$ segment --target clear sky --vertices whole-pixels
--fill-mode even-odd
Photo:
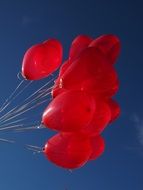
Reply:
[[[21,64],[23,55],[26,49],[35,44],[52,37],[59,39],[62,43],[64,48],[64,58],[67,58],[70,43],[75,36],[79,34],[87,34],[96,37],[103,34],[112,33],[120,37],[122,48],[121,54],[116,67],[120,80],[120,89],[116,97],[121,107],[122,113],[119,119],[107,128],[103,134],[106,141],[106,149],[104,154],[98,160],[90,162],[80,169],[71,172],[57,167],[49,162],[42,154],[38,154],[34,155],[18,143],[15,145],[0,143],[0,190],[65,190],[66,188],[69,190],[143,190],[143,184],[143,100],[142,102],[143,92],[143,10],[142,12],[143,2],[140,0],[117,0],[90,0],[86,1],[82,0],[23,0],[0,0],[0,79],[1,93],[0,104],[5,99],[18,84],[17,74],[21,69]],[[10,134],[0,133],[0,138],[7,138],[15,139],[21,143],[29,143],[41,146],[49,137],[50,131],[44,131]]]

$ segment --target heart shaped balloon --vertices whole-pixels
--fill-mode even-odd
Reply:
[[[110,34],[106,34],[108,35],[103,35],[95,39],[90,43],[89,47],[97,47],[104,55],[105,56],[107,57],[111,64],[114,64],[116,61],[120,53],[121,46],[119,38],[117,36]]]
[[[51,161],[55,163],[57,165],[64,168],[73,169],[78,168],[85,164],[88,160],[90,156],[92,160],[92,157],[95,157],[95,144],[94,146],[92,145],[91,147],[90,139],[88,138],[82,137],[82,134],[78,135],[75,135],[71,133],[59,133],[49,139],[45,145],[44,152],[45,156]],[[94,148],[94,153],[93,151]]]
[[[73,62],[80,54],[83,50],[87,48],[90,43],[91,43],[93,39],[90,37],[86,35],[80,35],[76,37],[73,41],[70,48],[69,57],[70,62]]]
[[[28,80],[38,80],[46,77],[53,72],[58,68],[62,61],[62,56],[63,52],[61,43],[58,40],[54,39],[50,39],[48,40],[43,42],[43,43],[35,45],[28,49],[25,54],[23,59],[22,66],[22,76]]]

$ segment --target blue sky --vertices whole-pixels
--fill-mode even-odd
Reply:
[[[13,139],[17,140],[17,144],[12,145],[4,143],[0,143],[0,189],[5,190],[26,190],[66,190],[64,189],[73,190],[139,190],[143,189],[143,117],[142,101],[143,93],[142,87],[143,79],[143,58],[142,54],[143,46],[143,10],[142,12],[143,2],[140,0],[122,0],[118,1],[110,0],[90,0],[86,1],[74,0],[70,1],[62,0],[24,0],[15,0],[11,1],[5,0],[0,0],[0,79],[1,93],[0,104],[4,101],[18,84],[17,74],[21,69],[21,64],[23,55],[26,49],[35,44],[52,37],[59,39],[62,43],[64,48],[64,58],[68,57],[68,52],[71,41],[77,34],[87,34],[96,37],[103,34],[110,33],[118,35],[121,41],[122,49],[120,57],[116,66],[120,80],[120,89],[116,97],[121,106],[122,113],[119,119],[107,128],[103,134],[106,141],[106,149],[104,154],[96,161],[91,162],[80,169],[71,172],[57,167],[52,164],[41,154],[33,154],[25,149],[22,144],[30,143],[36,145],[42,146],[52,133],[48,130],[22,133],[1,133],[0,137]]]

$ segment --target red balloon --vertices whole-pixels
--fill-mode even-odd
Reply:
[[[90,156],[92,151],[91,146],[89,139],[81,136],[65,133],[62,133],[58,134],[49,139],[47,143],[45,145],[44,153],[49,160],[55,164],[61,167],[69,169],[73,169],[78,168],[82,166],[86,163]]]
[[[64,65],[66,69],[62,70],[61,74],[56,81],[54,86],[52,92],[53,97],[55,97],[59,94],[68,90],[72,89],[76,90],[87,91],[88,93],[92,93],[97,95],[98,96],[106,97],[110,97],[114,95],[117,91],[119,87],[119,82],[117,74],[115,70],[111,64],[106,60],[101,52],[99,52],[97,48],[90,48],[88,49],[87,49],[80,55],[78,59],[69,66],[69,62]],[[91,72],[89,67],[92,65],[93,69]]]
[[[119,55],[121,47],[120,42],[117,36],[110,34],[106,35],[104,35],[97,38],[90,43],[89,47],[96,47],[100,49],[100,51],[102,51],[105,56],[109,59],[111,64],[114,64],[116,62],[117,58]]]
[[[58,68],[61,63],[62,59],[62,46],[60,42],[58,40],[54,39],[50,39],[40,44],[32,46],[32,47],[27,50],[24,56],[22,64],[22,76],[28,80],[38,80],[46,77]]]
[[[89,46],[93,47],[95,48],[87,48],[87,45],[86,47],[86,51],[84,47],[80,53],[77,57],[76,61],[73,61],[71,66],[69,61],[67,61],[63,65],[60,71],[60,73],[57,81],[52,91],[53,97],[55,97],[59,94],[66,91],[68,89],[82,90],[87,91],[91,93],[93,93],[99,96],[111,97],[112,96],[116,93],[119,87],[119,81],[115,69],[108,63],[113,61],[112,60],[108,58],[106,54],[108,54],[112,48],[114,49],[116,42],[119,46],[119,41],[117,37],[112,35],[104,35],[92,41]],[[73,44],[77,45],[81,41],[84,40],[88,42],[92,40],[88,38],[84,38],[84,36],[78,36]],[[91,65],[96,67],[93,68],[91,74],[89,71],[91,66]],[[94,75],[92,74],[94,71]]]
[[[99,52],[97,48],[91,47],[93,48],[88,48],[81,53],[81,54],[76,61],[75,60],[67,71],[66,71],[62,77],[63,82],[66,87],[66,82],[68,86],[69,84],[70,86],[75,85],[74,83],[78,84],[79,83],[94,76],[95,78],[96,79],[98,75],[102,77],[104,72],[110,67],[111,69],[111,66],[105,58],[101,52]]]
[[[95,77],[92,77],[86,80],[82,80],[84,81],[80,84],[77,84],[74,86],[71,87],[78,90],[89,92],[88,93],[92,94],[96,97],[106,99],[104,98],[108,98],[114,95],[118,91],[119,85],[119,81],[118,79],[115,71],[112,72],[114,73],[107,75],[105,73],[105,75],[97,80],[96,81]],[[61,81],[61,86],[65,87],[64,86],[62,80]],[[64,87],[63,89],[65,89]]]
[[[65,90],[61,90],[60,83],[60,79],[65,72],[70,66],[71,64],[78,55],[87,47],[88,47],[88,46],[93,39],[86,35],[80,35],[76,37],[73,41],[71,46],[69,55],[69,59],[66,60],[62,65],[60,69],[59,75],[52,90],[52,96],[53,98],[57,96],[59,94]]]
[[[111,118],[109,122],[111,123],[112,122],[118,118],[120,114],[121,111],[120,108],[119,104],[114,100],[113,99],[109,99],[108,102],[109,107],[111,112]]]
[[[86,135],[93,136],[101,134],[101,133],[105,128],[111,119],[111,112],[109,107],[107,103],[103,101],[99,100],[96,100],[96,108],[94,113],[93,118],[89,124],[82,130]]]
[[[57,79],[56,78],[55,83],[52,89],[51,94],[54,99],[58,94],[59,94],[66,91],[67,90],[63,88],[62,85],[61,77],[64,73],[69,67],[70,65],[69,60],[66,60],[62,65],[60,69],[59,75]]]
[[[58,77],[55,82],[52,93],[54,99],[52,101],[45,110],[42,117],[42,124],[49,128],[60,132],[48,141],[45,146],[44,152],[47,158],[52,162],[61,167],[71,169],[80,167],[88,161],[97,159],[104,151],[105,145],[104,140],[100,135],[108,124],[114,121],[120,115],[120,106],[113,100],[111,98],[117,91],[119,87],[119,82],[117,73],[113,66],[120,52],[120,43],[117,37],[113,35],[104,35],[94,40],[88,36],[80,35],[72,41],[69,57],[62,66]]]
[[[69,67],[71,65],[69,61],[70,60],[66,60],[61,66],[60,68],[59,77],[61,77]]]
[[[69,56],[70,63],[71,62],[73,62],[80,54],[83,50],[87,48],[90,43],[91,43],[93,39],[90,37],[86,35],[80,35],[76,37],[73,41],[71,45]]]
[[[88,47],[88,46],[91,42],[93,39],[86,35],[80,35],[76,37],[73,41],[71,46],[69,55],[69,59],[65,61],[62,65],[60,69],[59,75],[52,90],[52,97],[54,98],[59,94],[62,92],[66,91],[65,90],[64,88],[60,86],[60,79],[65,72],[67,70],[68,70],[71,64],[75,59],[84,49]],[[62,88],[64,89],[61,89]]]
[[[115,70],[102,53],[102,52],[97,49],[98,48],[90,47],[92,48],[88,48],[81,53],[78,59],[74,62],[72,64],[65,72],[62,76],[60,80],[62,88],[66,89],[70,89],[83,90],[94,93],[95,91],[101,95],[103,91],[104,93],[105,91],[105,95],[114,95],[118,88],[118,79],[117,74]]]
[[[52,98],[54,98],[58,95],[62,93],[68,91],[62,87],[62,82],[60,82],[60,78],[56,78],[58,79],[56,80],[54,85],[51,91]]]
[[[103,154],[105,148],[105,144],[104,139],[100,136],[94,136],[96,137],[92,137],[90,140],[92,149],[92,152],[89,158],[89,160],[94,160],[98,158],[100,156],[102,155],[100,154]]]
[[[42,117],[42,123],[49,128],[54,129],[52,130],[57,130],[65,132],[73,132],[81,130],[83,128],[89,124],[92,119],[94,113],[95,107],[95,101],[92,95],[79,91],[68,91],[66,92],[61,94],[56,97],[48,106],[44,112],[43,116]]]

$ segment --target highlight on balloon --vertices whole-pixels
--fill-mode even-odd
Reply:
[[[56,165],[63,168],[70,169],[80,168],[88,162],[92,160],[95,160],[103,154],[105,147],[104,139],[101,135],[108,125],[115,121],[120,116],[120,106],[114,98],[114,96],[119,89],[119,80],[117,72],[114,66],[120,53],[120,41],[117,36],[111,34],[107,34],[94,39],[86,35],[79,35],[72,41],[68,58],[63,61],[63,48],[61,42],[56,39],[50,39],[38,44],[34,45],[27,50],[23,58],[21,75],[18,75],[20,82],[16,88],[12,93],[5,101],[0,108],[0,132],[23,132],[33,130],[49,129],[55,131],[55,135],[46,141],[45,145],[41,147],[35,145],[25,144],[26,148],[35,152],[44,154],[47,159]],[[0,142],[14,143],[17,141],[0,138]],[[21,97],[25,92],[24,99],[20,100],[20,104],[17,104],[17,99]],[[39,88],[35,89],[34,84],[39,84]],[[31,89],[30,93],[27,93],[27,89]],[[59,71],[58,77],[55,71]]]

